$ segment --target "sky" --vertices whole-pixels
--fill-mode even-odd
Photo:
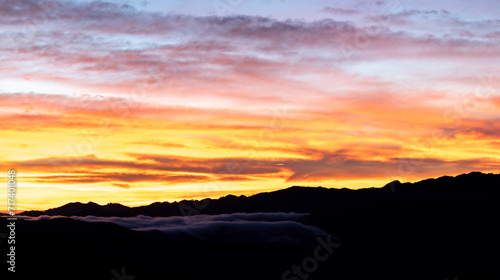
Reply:
[[[17,210],[41,210],[73,202],[121,203],[130,206],[145,205],[157,201],[173,201],[229,195],[248,195],[297,185],[342,188],[380,187],[393,180],[416,181],[424,178],[459,174],[473,171],[500,172],[500,1],[291,1],[281,0],[149,1],[90,1],[0,0],[0,124],[1,128],[0,157],[5,184],[9,168],[17,171]],[[0,209],[7,209],[6,201],[1,200]]]

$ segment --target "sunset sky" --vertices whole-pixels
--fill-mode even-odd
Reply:
[[[30,1],[0,0],[0,121],[1,131],[0,159],[5,186],[8,170],[14,168],[18,174],[17,202],[19,210],[44,209],[76,201],[102,203],[116,202],[131,206],[185,199],[250,194],[298,185],[343,188],[380,187],[393,180],[408,181],[474,171],[500,172],[500,1],[296,1],[282,0],[109,1]],[[6,210],[6,199],[1,199],[0,208]]]

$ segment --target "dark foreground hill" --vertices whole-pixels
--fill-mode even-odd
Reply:
[[[148,206],[131,208],[117,204],[105,205],[73,203],[43,212],[27,212],[22,214],[32,216],[42,215],[125,217],[140,215],[161,217],[198,214],[281,212],[310,213],[305,223],[338,238],[340,244],[324,261],[319,258],[327,249],[316,250],[322,243],[313,237],[301,244],[274,242],[259,243],[242,241],[236,244],[185,233],[173,233],[158,231],[136,231],[124,228],[112,223],[90,223],[67,218],[33,221],[19,221],[16,230],[18,275],[41,278],[64,279],[127,279],[122,274],[121,268],[126,267],[126,275],[135,275],[139,279],[358,279],[497,279],[500,247],[500,175],[476,173],[425,180],[413,184],[394,182],[382,188],[356,190],[294,187],[279,191],[246,197],[229,196],[215,200],[185,201],[174,203],[155,203]],[[6,242],[0,244],[2,252],[6,251]],[[112,274],[114,268],[119,275]]]

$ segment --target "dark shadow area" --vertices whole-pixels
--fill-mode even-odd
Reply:
[[[228,213],[283,212],[310,213],[303,223],[320,229],[340,239],[342,244],[324,261],[320,261],[314,271],[302,277],[291,274],[284,278],[282,274],[294,265],[301,265],[306,258],[313,256],[318,243],[313,237],[298,244],[241,242],[237,244],[211,240],[187,234],[156,231],[135,231],[110,223],[94,222],[90,223],[67,218],[33,221],[18,221],[16,230],[17,240],[16,276],[26,279],[113,279],[112,270],[126,268],[127,275],[134,275],[136,280],[147,279],[373,279],[497,279],[500,247],[500,175],[473,172],[455,177],[444,177],[412,183],[395,182],[385,187],[359,190],[294,187],[288,189],[246,197],[229,196],[196,204],[193,200],[174,203],[157,203],[147,206],[131,208],[117,204],[105,205],[73,203],[43,212],[28,212],[23,214],[31,216],[45,215],[82,216],[90,215],[128,217],[140,215],[169,217],[182,215],[178,206],[194,208],[198,213],[214,215]],[[1,242],[2,252],[6,252],[6,242]],[[201,209],[196,205],[207,205]]]

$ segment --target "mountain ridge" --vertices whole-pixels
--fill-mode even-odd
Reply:
[[[390,197],[399,197],[407,195],[417,196],[430,192],[437,196],[443,197],[444,192],[452,196],[462,192],[479,193],[482,189],[481,184],[472,188],[471,186],[479,182],[492,182],[485,185],[500,185],[500,174],[473,172],[454,176],[443,176],[436,178],[430,178],[412,183],[407,182],[402,183],[397,180],[391,182],[379,188],[373,187],[369,188],[357,189],[294,186],[276,191],[259,193],[249,196],[242,196],[229,195],[214,199],[208,198],[200,200],[185,200],[173,202],[154,202],[148,205],[131,207],[116,203],[109,203],[103,206],[93,202],[84,203],[78,202],[72,202],[62,206],[41,211],[25,211],[18,215],[35,217],[43,215],[52,216],[106,216],[128,217],[140,215],[164,217],[171,216],[184,216],[188,214],[217,214],[241,212],[252,212],[259,211],[258,207],[252,207],[248,204],[262,205],[263,210],[269,210],[278,209],[268,204],[274,204],[281,205],[286,208],[284,201],[299,203],[303,200],[312,199],[323,201],[327,197],[333,203],[346,204],[341,200],[352,200],[352,202],[379,199],[386,199]]]
[[[446,176],[409,183],[391,182],[380,188],[370,188],[358,190],[305,187],[294,187],[247,197],[230,195],[214,200],[188,200],[172,203],[165,202],[130,208],[113,204],[102,206],[92,203],[68,203],[64,209],[65,214],[92,215],[121,215],[137,221],[145,217],[131,217],[137,215],[165,217],[202,214],[257,213],[307,213],[300,222],[307,227],[312,226],[340,240],[341,244],[325,262],[318,263],[318,269],[307,279],[314,280],[338,279],[343,280],[361,279],[390,280],[497,279],[500,247],[500,174],[486,174],[474,172],[453,177]],[[261,242],[226,243],[218,238],[206,238],[186,231],[174,232],[155,230],[132,230],[113,224],[114,217],[96,219],[109,222],[90,222],[64,217],[55,217],[48,219],[22,219],[17,221],[19,243],[18,248],[19,263],[30,268],[25,274],[50,269],[53,279],[89,279],[111,279],[110,270],[126,267],[128,273],[142,279],[280,279],[291,280],[302,279],[297,277],[284,278],[284,272],[312,257],[317,243],[315,238],[301,239],[298,246]],[[210,224],[214,234],[238,234],[218,225]],[[179,226],[184,229],[203,217],[180,219]],[[267,230],[251,227],[256,237]],[[86,210],[76,214],[83,206]],[[96,278],[95,275],[109,276]],[[197,231],[199,224],[194,224]]]

